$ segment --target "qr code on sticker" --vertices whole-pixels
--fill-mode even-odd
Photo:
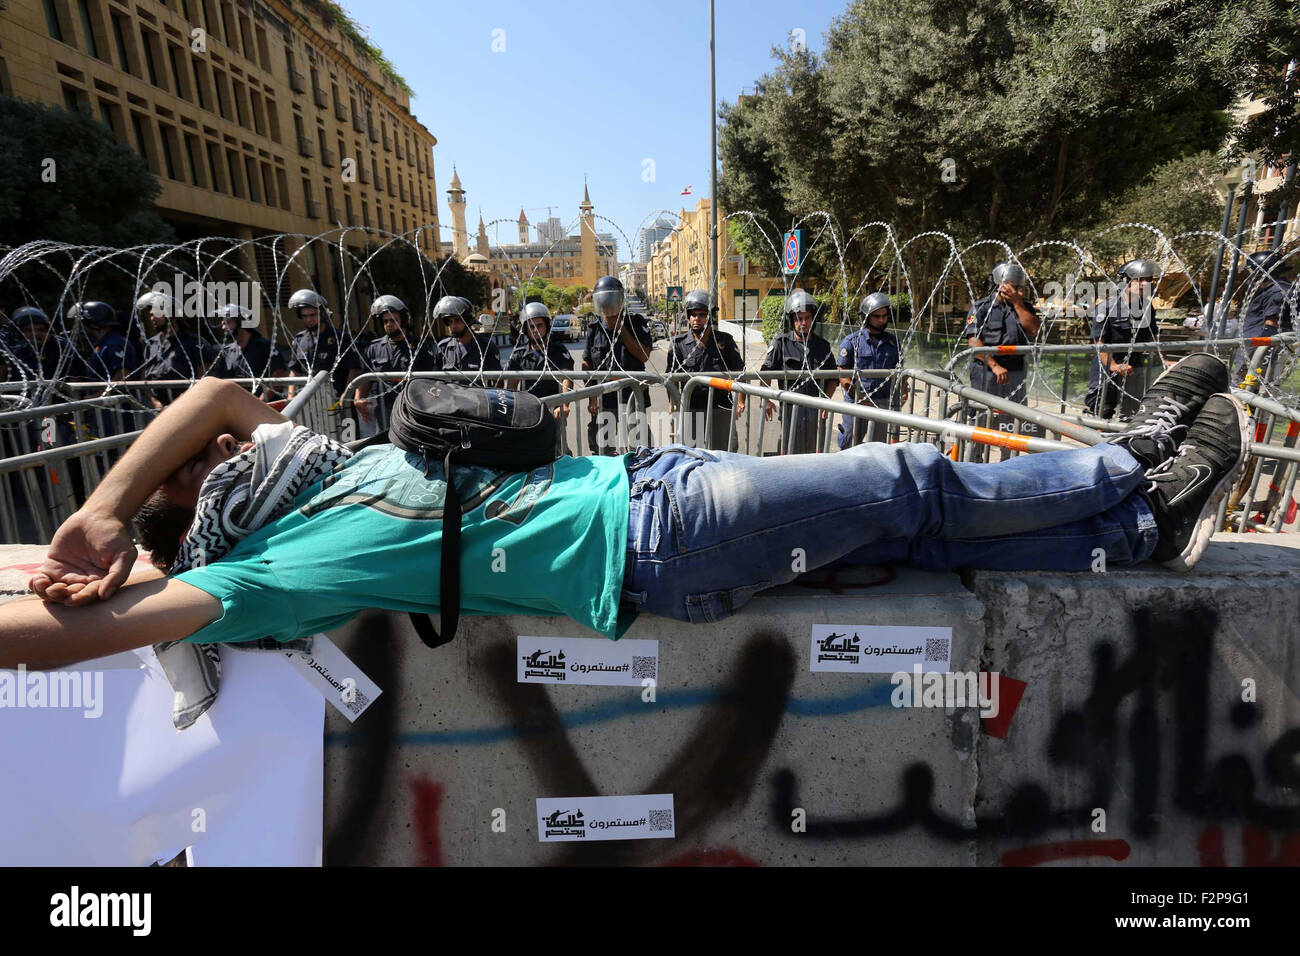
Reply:
[[[361,690],[354,688],[347,698],[340,695],[343,703],[352,713],[359,714],[369,704],[370,700]]]
[[[925,661],[930,662],[944,661],[948,660],[950,639],[926,639],[925,646]]]
[[[652,831],[671,831],[673,828],[673,811],[670,809],[648,810],[648,829]]]
[[[632,677],[639,679],[657,679],[657,674],[656,659],[652,656],[633,656],[632,661]]]

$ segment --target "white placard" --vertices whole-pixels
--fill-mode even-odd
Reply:
[[[950,667],[952,627],[929,627],[890,625],[838,625],[813,625],[812,630],[810,656],[810,671],[817,672],[894,673],[901,671],[912,671],[913,665],[920,665],[923,671],[948,672]]]
[[[603,840],[650,839],[675,838],[673,794],[652,794],[596,797],[540,798],[536,800],[539,842],[563,842]]]
[[[519,636],[517,646],[517,682],[641,687],[646,678],[659,681],[658,640],[633,639],[614,642],[603,639],[553,637]]]
[[[329,639],[322,632],[312,636],[312,649],[310,654],[299,650],[287,650],[283,653],[295,670],[317,689],[325,699],[350,722],[354,722],[383,691]]]

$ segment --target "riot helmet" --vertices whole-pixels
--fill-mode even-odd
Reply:
[[[624,288],[620,280],[613,276],[604,276],[597,280],[591,296],[594,313],[599,317],[605,319],[613,318],[621,314],[624,306],[625,296]]]

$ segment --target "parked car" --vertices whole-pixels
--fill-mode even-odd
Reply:
[[[562,314],[554,317],[551,324],[551,332],[554,337],[565,338],[570,341],[576,341],[582,338],[582,332],[581,325],[576,315],[568,314]]]

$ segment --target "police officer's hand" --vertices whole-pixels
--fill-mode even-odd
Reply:
[[[569,405],[560,405],[553,410],[553,414],[557,421],[561,421],[567,417],[569,413]]]
[[[1006,368],[997,363],[992,363],[988,366],[990,371],[994,376],[998,385],[1007,385],[1009,381],[1009,373]]]
[[[764,417],[766,421],[772,421],[776,407],[776,403],[769,399],[764,401]]]
[[[371,406],[371,400],[368,398],[357,398],[354,402],[356,408],[363,422],[370,423],[374,421],[374,415]]]
[[[746,404],[745,396],[741,393],[737,393],[736,398],[736,405],[737,415],[743,414],[745,412]]]
[[[1133,371],[1133,367],[1129,364],[1112,364],[1111,368],[1111,372],[1121,377],[1126,377]]]
[[[594,416],[598,413],[598,404],[596,396],[591,396],[588,401],[588,409],[589,415]]]
[[[1014,284],[1005,281],[999,288],[999,298],[1003,301],[1013,306],[1024,304],[1024,298],[1022,293]]]

